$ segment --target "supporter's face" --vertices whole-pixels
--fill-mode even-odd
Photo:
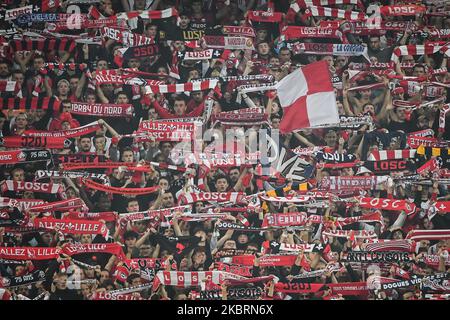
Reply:
[[[179,23],[181,28],[187,28],[188,24],[189,26],[190,21],[189,17],[185,15],[181,15],[183,16],[180,16],[180,23]]]
[[[126,239],[125,238],[125,243],[127,247],[131,248],[134,247],[137,240],[135,237],[130,238]]]
[[[127,104],[129,102],[128,97],[124,94],[120,94],[117,98],[117,103],[120,104]]]
[[[194,255],[193,259],[194,263],[198,264],[202,264],[205,263],[206,259],[206,256],[204,252],[198,252]]]
[[[147,31],[147,36],[150,37],[155,37],[157,34],[157,26],[151,26],[147,29],[146,33]]]
[[[45,244],[50,245],[51,241],[52,241],[52,237],[50,233],[46,233],[42,235],[42,239]]]
[[[122,161],[126,163],[132,163],[134,161],[133,156],[133,152],[129,150],[125,151],[124,151],[122,155]]]
[[[35,70],[39,70],[44,67],[44,59],[40,58],[35,58],[33,61],[33,66]]]
[[[327,146],[332,147],[334,147],[336,143],[337,139],[337,135],[335,131],[329,131],[325,136],[325,138],[324,138],[327,145]]]
[[[231,181],[235,183],[236,181],[237,183],[240,173],[238,169],[232,169],[234,170],[230,170],[229,176]]]
[[[172,149],[172,145],[169,143],[164,143],[161,148],[161,152],[162,150],[163,155],[168,156],[170,153]]]
[[[189,71],[189,78],[194,79],[198,79],[200,78],[199,73],[197,70],[193,70]]]
[[[84,297],[88,297],[90,293],[90,289],[88,285],[84,284],[81,285],[81,290],[82,294]]]
[[[280,58],[280,63],[283,63],[290,60],[291,56],[291,54],[289,50],[281,50],[280,53],[279,60]]]
[[[197,202],[196,204],[195,202],[195,208],[196,212],[200,212],[201,210],[204,206],[205,205],[201,202]]]
[[[71,126],[70,122],[66,121],[65,121],[61,123],[61,128],[64,132],[64,130],[68,130],[72,127]]]
[[[150,108],[148,111],[149,119],[157,119],[158,117],[158,115],[154,108]]]
[[[226,191],[228,187],[228,183],[226,179],[222,178],[216,181],[215,185],[217,192],[224,192]]]
[[[19,129],[25,129],[28,123],[28,121],[25,115],[18,115],[15,120],[16,127]]]
[[[174,102],[174,109],[175,113],[177,116],[181,116],[185,115],[187,107],[185,102],[180,100]]]
[[[411,64],[409,63],[414,63],[415,61],[414,57],[411,55],[406,55],[408,56],[404,56],[402,60],[402,63]]]
[[[371,37],[369,41],[369,45],[372,50],[378,50],[380,47],[380,39],[377,37]]]
[[[258,53],[261,55],[268,55],[270,51],[270,48],[268,44],[266,43],[262,43],[258,45]]]
[[[103,137],[95,139],[95,147],[97,151],[104,151],[106,144],[106,139]]]
[[[175,50],[180,51],[184,51],[184,47],[185,47],[183,42],[181,41],[175,41],[174,43],[173,41],[173,45],[175,49]]]
[[[363,110],[363,113],[370,113],[372,115],[376,114],[375,113],[375,109],[373,105],[366,105]]]
[[[88,138],[82,138],[80,141],[80,148],[82,152],[89,152],[91,147],[91,140]]]
[[[12,178],[12,180],[15,181],[24,181],[25,177],[24,176],[24,171],[22,170],[17,170],[13,173]]]
[[[257,41],[261,41],[266,39],[268,34],[268,31],[263,29],[261,29],[257,31]]]
[[[99,71],[108,69],[108,65],[106,60],[100,60],[99,62],[98,60],[97,66],[97,70]]]
[[[111,0],[103,0],[100,2],[100,6],[102,10],[111,9],[112,9],[112,4]]]
[[[395,111],[397,115],[397,117],[401,120],[405,120],[406,118],[406,113],[404,108],[398,107],[400,108],[396,108]]]
[[[79,79],[77,78],[71,78],[70,81],[70,88],[74,93],[76,89],[79,82]]]
[[[15,81],[19,83],[21,86],[24,82],[24,75],[21,73],[14,73],[13,76],[13,81]],[[1,64],[0,67],[0,75],[2,75],[1,68]]]
[[[280,119],[278,118],[274,118],[271,120],[271,124],[274,129],[279,129],[280,121]]]
[[[5,63],[0,63],[0,76],[3,77],[7,77],[9,74],[9,68],[7,64]]]
[[[372,92],[371,91],[370,89],[365,89],[360,91],[362,96],[362,97],[367,98],[369,98],[370,97]]]
[[[202,101],[203,99],[203,95],[201,91],[199,92],[193,92],[192,95],[193,100],[198,103]]]
[[[67,188],[66,194],[68,198],[68,199],[72,199],[77,197],[75,190],[71,188],[69,188],[68,190]]]
[[[224,244],[223,248],[226,249],[236,249],[236,244],[234,240],[227,240]]]
[[[89,94],[88,96],[87,94],[86,101],[86,102],[90,104],[94,104],[96,101],[96,96],[93,94]]]
[[[336,67],[338,68],[342,68],[346,65],[347,61],[347,58],[345,57],[337,57],[336,60]]]
[[[139,210],[139,205],[138,201],[130,201],[127,206],[127,212],[138,212]]]
[[[239,239],[237,239],[240,244],[244,244],[248,242],[248,236],[245,234],[240,234],[238,238]]]
[[[81,237],[80,242],[83,244],[90,244],[92,241],[92,236],[89,234],[82,234]]]
[[[142,245],[139,250],[140,250],[140,256],[145,257],[149,257],[151,256],[153,251],[151,246],[149,245]]]
[[[162,205],[166,208],[168,208],[174,206],[174,199],[172,194],[170,193],[165,193],[162,197]]]
[[[160,188],[166,191],[169,189],[169,184],[167,180],[165,179],[160,179],[159,183],[158,184]]]
[[[424,68],[420,66],[421,67],[415,67],[413,71],[413,76],[417,77],[421,77],[425,76],[426,72],[425,74],[425,68]]]
[[[192,4],[192,9],[193,13],[197,13],[197,14],[202,12],[202,6],[200,1],[198,1],[193,3]]]
[[[61,275],[56,278],[56,282],[55,285],[57,289],[61,290],[65,290],[67,286],[67,275]]]

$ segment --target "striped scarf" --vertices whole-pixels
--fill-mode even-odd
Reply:
[[[72,52],[76,48],[76,44],[73,40],[69,39],[35,39],[31,40],[14,40],[10,41],[10,47],[13,54],[18,51],[29,51],[38,50],[44,52],[46,52],[51,50]]]
[[[361,12],[352,11],[348,11],[340,9],[323,7],[319,6],[309,6],[305,11],[304,17],[308,18],[312,16],[317,17],[330,17],[348,20],[350,21],[361,20],[367,20],[368,18],[365,13]]]
[[[439,230],[412,230],[407,234],[406,239],[415,240],[413,241],[428,240],[443,240],[450,239],[450,229],[443,229]]]
[[[405,149],[401,150],[378,150],[372,151],[369,155],[367,159],[367,161],[375,161],[388,160],[403,159],[414,158],[416,151],[415,149]]]
[[[197,202],[211,201],[214,202],[227,202],[238,203],[242,201],[246,193],[240,192],[202,192],[198,193],[185,193],[181,195],[179,199],[181,203],[189,204]]]
[[[214,79],[213,80],[199,81],[184,83],[174,84],[164,85],[166,84],[158,85],[149,85],[145,86],[145,94],[154,93],[154,94],[159,93],[177,93],[184,92],[201,91],[210,89],[214,89],[218,84],[218,80]]]
[[[444,54],[448,57],[450,57],[450,46],[446,45],[442,46],[440,42],[436,43],[431,42],[423,45],[406,45],[400,46],[395,48],[392,54],[391,59],[395,63],[399,62],[399,57],[407,55],[426,55],[424,54],[431,55],[440,52]]]
[[[49,111],[55,110],[59,110],[60,104],[61,103],[57,98],[53,97],[31,97],[27,98],[0,98],[0,109],[28,110],[33,109],[38,109],[51,110]]]

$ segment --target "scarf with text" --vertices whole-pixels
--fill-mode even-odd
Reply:
[[[320,181],[320,190],[331,191],[354,190],[354,191],[363,189],[364,190],[378,190],[383,182],[388,181],[389,176],[375,176],[367,177],[351,176],[347,177],[343,176],[331,176],[325,177]]]
[[[245,196],[245,193],[241,192],[201,192],[199,193],[185,193],[180,196],[180,203],[191,204],[191,203],[208,201],[209,202],[227,202],[229,201],[233,203],[240,203]]]
[[[133,117],[134,107],[130,104],[105,104],[101,103],[91,104],[84,102],[71,102],[71,109],[70,113],[78,115],[88,116],[107,117]]]
[[[24,212],[30,208],[30,207],[47,203],[46,201],[39,199],[15,199],[4,197],[0,197],[0,206],[7,207],[15,207],[19,209],[20,211]]]
[[[46,229],[51,230],[56,230],[64,234],[99,234],[106,238],[108,237],[109,232],[106,226],[103,222],[86,220],[57,219],[51,218],[36,218],[28,224],[31,227]]]
[[[0,151],[0,165],[10,164],[23,163],[33,162],[46,161],[52,160],[52,153],[48,150],[13,150],[9,151]]]
[[[339,128],[346,129],[357,129],[365,125],[371,125],[373,122],[372,118],[370,115],[360,116],[343,116],[342,114],[339,118],[340,122],[339,124]]]
[[[83,163],[90,164],[95,163],[104,162],[108,160],[104,155],[98,155],[94,153],[79,153],[75,154],[53,154],[53,160],[56,166],[62,163]]]
[[[251,266],[243,266],[236,264],[231,264],[220,262],[215,262],[214,265],[214,269],[219,271],[223,271],[239,275],[239,276],[248,277],[252,277],[252,271],[253,267]]]
[[[297,42],[293,43],[287,44],[287,47],[292,50],[294,54],[312,54],[325,55],[348,56],[356,56],[365,55],[367,51],[367,47],[362,45],[354,44],[342,44],[322,43]]]
[[[266,231],[265,229],[261,228],[251,227],[247,227],[243,225],[240,225],[235,223],[223,221],[220,221],[216,226],[217,229],[230,230],[240,230],[244,232],[257,232]]]
[[[118,220],[121,226],[126,226],[126,223],[130,221],[153,220],[157,223],[158,222],[166,219],[167,218],[175,216],[176,212],[189,213],[192,209],[192,205],[186,205],[184,206],[178,206],[170,208],[153,210],[149,210],[140,212],[129,213],[119,214]]]
[[[274,241],[271,241],[267,244],[263,244],[263,247],[266,249],[265,252],[266,253],[270,251],[270,253],[275,254],[281,252],[299,253],[301,251],[308,253],[313,252],[319,252],[323,251],[323,247],[322,244],[307,244],[309,243],[301,244],[294,244],[282,243],[278,243]]]
[[[263,290],[259,287],[233,287],[231,288],[227,288],[227,300],[240,300],[245,299],[256,300],[263,295]],[[222,291],[218,290],[206,290],[196,294],[192,297],[193,299],[208,300],[222,300]]]
[[[394,5],[382,6],[380,7],[380,11],[381,15],[386,16],[414,16],[423,13],[425,13],[427,7],[410,4],[412,5]]]
[[[173,122],[159,121],[145,120],[140,122],[139,128],[136,134],[145,133],[145,138],[148,139],[153,138],[157,141],[181,141],[186,140],[191,141],[195,134],[196,127],[196,123],[180,122]]]
[[[65,171],[37,170],[35,173],[35,181],[42,179],[51,178],[59,178],[63,177],[73,179],[82,178],[97,179],[102,180],[104,184],[109,184],[109,177],[105,174],[92,173],[88,172]]]
[[[394,211],[404,211],[408,215],[415,213],[416,209],[416,205],[406,200],[393,199],[383,198],[377,198],[361,197],[357,200],[359,201],[359,206],[363,208],[374,208],[383,210]]]
[[[214,123],[213,126],[218,122],[224,125],[229,125],[250,126],[263,124],[268,122],[268,117],[261,108],[249,108],[241,109],[237,111],[222,112],[215,114],[211,117],[211,121]]]
[[[423,262],[429,266],[436,268],[439,266],[440,262],[440,257],[439,255],[427,254],[418,260]],[[446,267],[450,266],[450,258],[448,255],[444,260],[444,264]]]
[[[78,243],[74,244],[68,243],[62,247],[62,253],[63,253],[69,256],[86,253],[109,253],[114,255],[118,258],[123,261],[126,257],[124,253],[120,244],[116,243],[100,243],[84,244]]]
[[[264,255],[259,258],[259,266],[262,267],[291,266],[293,265],[298,255],[274,255]],[[232,257],[232,263],[247,266],[253,266],[255,257],[254,255],[241,255]]]
[[[61,250],[60,248],[48,247],[21,247],[0,247],[0,258],[10,260],[47,260],[59,258],[58,257]]]
[[[254,42],[253,38],[248,37],[234,36],[219,36],[205,35],[202,40],[206,48],[215,49],[239,50],[254,50]]]
[[[100,183],[98,183],[88,179],[84,179],[83,181],[83,185],[88,188],[114,194],[136,195],[153,193],[158,191],[158,187],[135,188],[124,188],[118,187],[106,186]]]
[[[10,136],[6,137],[0,137],[0,146],[8,148],[39,148],[56,149],[60,149],[69,148],[72,142],[64,137],[59,137],[21,136]]]
[[[54,202],[32,206],[28,209],[29,211],[34,212],[43,212],[60,211],[64,211],[67,207],[74,208],[83,208],[87,209],[87,207],[82,199],[78,198],[73,198],[75,199],[71,199]]]
[[[326,286],[330,287],[332,291],[332,294],[340,294],[344,296],[367,296],[369,292],[369,288],[366,282],[346,282],[334,284],[335,283],[327,283]],[[297,294],[301,294],[316,293],[324,290],[324,284],[312,283],[286,283],[278,282],[275,286],[275,291],[279,292]]]
[[[41,281],[45,281],[45,272],[42,270],[35,270],[29,274],[8,278],[1,278],[0,276],[0,286],[3,285],[3,287],[12,288],[14,287],[25,286]]]
[[[411,262],[412,257],[410,253],[406,252],[384,251],[351,251],[346,253],[345,253],[342,259],[346,262],[376,263],[394,263]]]
[[[287,41],[292,40],[303,38],[334,38],[341,39],[342,35],[338,29],[315,27],[293,26],[285,26],[282,30],[280,39],[283,41]]]
[[[386,283],[382,283],[381,285],[381,289],[384,290],[388,290],[418,285],[422,283],[424,281],[432,281],[436,279],[445,278],[443,279],[448,278],[448,274],[446,273],[438,273],[440,274],[436,274],[423,277],[417,277],[413,279],[394,282]]]
[[[152,38],[144,36],[139,34],[121,30],[116,28],[106,26],[102,28],[100,28],[102,36],[116,41],[122,44],[127,47],[135,47],[139,46],[155,44],[155,40]]]
[[[161,285],[181,287],[185,288],[195,286],[200,286],[206,281],[210,281],[217,285],[221,285],[222,281],[228,278],[236,278],[241,279],[242,277],[233,275],[233,274],[222,271],[158,271],[155,279],[153,283],[153,292]]]
[[[65,216],[69,219],[93,220],[103,220],[106,222],[113,222],[117,220],[117,213],[112,211],[108,212],[85,212],[71,211]]]
[[[97,121],[93,122],[77,128],[72,128],[67,130],[61,131],[53,131],[29,130],[24,131],[24,135],[31,137],[44,137],[55,138],[60,137],[69,138],[78,137],[89,134],[98,130],[100,126]]]
[[[336,152],[332,153],[318,152],[315,156],[317,160],[320,160],[333,163],[339,163],[352,162],[356,160],[356,156],[352,154],[340,154]]]
[[[41,183],[25,181],[21,181],[5,180],[1,187],[2,192],[8,191],[23,192],[28,191],[33,192],[53,194],[62,194],[65,189],[64,185],[55,183]]]

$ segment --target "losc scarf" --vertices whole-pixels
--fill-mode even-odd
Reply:
[[[415,16],[422,13],[425,13],[427,7],[410,4],[412,5],[398,5],[382,6],[380,7],[380,11],[381,15],[386,16]]]
[[[190,141],[194,138],[196,127],[196,123],[176,122],[156,121],[148,120],[144,120],[139,124],[139,128],[136,134],[145,133],[147,139],[148,138],[153,137],[157,141],[181,141],[186,140]]]
[[[211,120],[213,123],[213,127],[218,121],[224,125],[229,125],[250,126],[263,124],[268,122],[268,117],[261,108],[251,108],[241,109],[237,111],[223,112],[216,114],[212,115]]]
[[[133,117],[134,107],[130,104],[99,104],[101,103],[91,104],[83,102],[71,102],[71,109],[70,113],[78,115],[88,116],[107,117]]]
[[[235,274],[240,276],[247,277],[252,277],[252,271],[253,267],[251,266],[243,266],[236,264],[229,264],[221,262],[215,262],[214,265],[214,269],[219,271],[223,271]]]
[[[52,160],[52,153],[48,150],[13,150],[9,151],[0,151],[0,165],[10,164],[23,163],[33,162],[46,161]]]
[[[374,208],[383,210],[394,211],[404,211],[408,216],[414,213],[416,209],[415,203],[411,203],[405,200],[392,199],[382,198],[378,198],[360,197],[358,199],[360,207],[365,208]]]
[[[228,35],[238,36],[247,37],[251,37],[251,38],[256,36],[253,28],[248,26],[222,26],[221,30],[223,34]]]
[[[54,194],[60,194],[64,192],[64,185],[55,183],[41,183],[25,181],[21,181],[5,180],[1,188],[2,192],[9,191],[23,192],[26,191]]]
[[[116,41],[122,44],[127,47],[133,47],[147,45],[155,44],[155,39],[148,37],[135,33],[127,31],[123,31],[119,29],[106,26],[101,28],[101,32],[102,36]]]
[[[282,30],[280,39],[283,41],[288,41],[303,38],[335,38],[340,39],[342,35],[338,29],[328,28],[315,27],[293,26],[285,26]]]
[[[264,255],[259,258],[259,263],[260,267],[265,267],[286,266],[292,266],[294,263],[297,257],[296,255]],[[243,255],[237,256],[232,257],[232,263],[247,266],[253,266],[255,257],[254,255]]]
[[[221,271],[158,271],[155,280],[153,284],[153,289],[154,291],[158,288],[160,284],[168,286],[184,287],[184,288],[202,285],[205,281],[210,281],[216,285],[220,285],[223,280],[227,278],[237,278],[239,279],[243,277],[235,276],[232,274]]]
[[[313,54],[326,55],[349,56],[356,56],[365,55],[367,51],[367,47],[361,45],[355,44],[343,44],[321,43],[313,43],[305,42],[303,43],[297,42],[286,45],[293,51],[294,54]]]
[[[217,202],[226,202],[230,201],[233,203],[240,203],[243,199],[245,197],[245,193],[241,192],[202,192],[198,193],[185,193],[180,196],[180,202],[187,204],[198,202],[208,201]]]
[[[112,211],[110,212],[83,212],[73,211],[68,213],[66,217],[69,219],[93,220],[103,220],[107,222],[113,222],[117,220],[117,213]]]
[[[68,243],[62,247],[62,253],[63,253],[69,256],[86,253],[109,253],[114,255],[122,261],[127,258],[124,253],[120,244],[116,243],[100,243],[84,244],[78,243],[74,244]]]
[[[62,149],[70,147],[72,142],[64,137],[59,137],[21,136],[10,136],[6,137],[0,137],[0,146],[8,148],[35,148],[58,149]]]
[[[377,234],[373,231],[361,230],[326,230],[328,231],[323,231],[322,234],[324,236],[334,237],[347,238],[352,238],[350,237],[365,239],[377,238]]]

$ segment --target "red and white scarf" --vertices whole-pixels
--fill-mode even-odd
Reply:
[[[164,85],[149,85],[145,86],[145,94],[154,93],[175,93],[184,92],[201,91],[210,89],[214,89],[218,84],[218,80],[214,79],[213,80],[199,81],[184,83]]]
[[[410,4],[412,5],[396,5],[382,6],[380,7],[380,11],[381,15],[386,16],[415,16],[422,13],[426,12],[426,8],[427,7]]]
[[[54,259],[58,258],[62,248],[50,247],[23,247],[17,246],[19,247],[0,247],[0,259],[13,260],[47,260]]]
[[[222,26],[222,33],[226,35],[230,35],[246,37],[256,37],[255,32],[253,28],[252,27],[244,26]]]
[[[295,26],[286,26],[282,29],[281,36],[285,41],[302,38],[334,38],[341,39],[342,34],[339,34],[338,29],[328,28],[315,27]]]
[[[358,199],[360,207],[365,208],[374,208],[383,210],[394,211],[404,211],[408,215],[415,213],[416,208],[415,204],[409,202],[405,200],[393,199],[383,198],[379,198],[359,197]]]
[[[184,287],[185,288],[195,286],[201,286],[206,281],[210,281],[217,285],[221,285],[222,281],[228,278],[235,279],[242,279],[243,277],[233,275],[233,274],[220,271],[158,271],[155,278],[153,285],[153,290],[156,290],[160,284],[168,286]]]
[[[77,254],[90,253],[108,253],[112,254],[116,256],[121,260],[127,259],[125,255],[120,244],[116,243],[100,243],[84,244],[78,243],[74,244],[68,243],[62,247],[62,252],[68,256],[72,256]]]
[[[71,138],[89,134],[98,130],[100,126],[97,121],[90,123],[83,126],[62,131],[51,131],[31,130],[27,130],[23,133],[28,136],[43,137],[49,137],[54,138],[58,137]]]
[[[103,220],[107,222],[113,222],[117,220],[117,213],[112,211],[106,212],[85,212],[71,211],[65,216],[69,219],[93,220]]]
[[[78,198],[73,198],[75,199],[71,199],[54,202],[33,206],[29,208],[29,211],[34,212],[41,212],[60,211],[64,211],[64,209],[68,207],[75,208],[83,208],[87,209],[87,207],[82,199]]]
[[[183,122],[161,121],[144,120],[140,122],[138,131],[135,133],[138,135],[141,133],[145,133],[145,136],[139,137],[137,138],[146,139],[150,139],[151,137],[155,139],[155,141],[183,141],[185,140],[190,141],[194,138],[195,134],[196,127],[196,123]]]
[[[290,47],[294,54],[314,54],[325,55],[348,56],[356,56],[365,55],[367,51],[367,47],[361,45],[355,44],[343,44],[321,43],[308,43],[310,42],[301,43],[297,42],[287,46]]]
[[[439,230],[412,230],[407,234],[406,239],[415,240],[413,241],[428,240],[443,240],[450,239],[450,229],[443,229]]]
[[[106,186],[100,183],[98,183],[88,179],[84,179],[83,182],[84,186],[91,189],[103,191],[107,193],[119,194],[134,195],[147,194],[157,192],[159,187],[134,188],[124,188],[118,187]]]
[[[268,118],[262,109],[255,107],[257,108],[249,108],[241,109],[237,111],[223,112],[217,113],[219,114],[212,115],[211,120],[214,123],[213,126],[218,122],[224,125],[228,125],[251,126],[256,125],[263,124],[268,122]]]
[[[31,207],[44,204],[48,202],[45,201],[40,199],[15,199],[4,197],[0,197],[0,206],[3,207],[16,207],[21,211],[23,212],[27,210]]]
[[[364,250],[369,251],[395,251],[414,252],[415,248],[415,242],[410,240],[384,240],[380,239],[375,241],[377,241],[378,242],[368,243],[366,244]]]
[[[321,190],[331,191],[354,190],[376,190],[380,188],[382,183],[386,181],[391,177],[387,176],[372,176],[368,177],[352,176],[328,176],[330,177],[325,177],[321,180],[320,185]]]
[[[180,196],[180,202],[187,204],[198,202],[208,201],[217,202],[228,202],[237,203],[241,202],[244,197],[245,197],[245,193],[241,192],[202,192],[200,193],[185,193]]]
[[[132,104],[105,104],[101,103],[91,104],[84,102],[72,102],[71,107],[70,113],[78,115],[90,116],[107,117],[132,117],[134,110]]]
[[[317,6],[309,6],[305,11],[304,17],[308,18],[308,17],[312,16],[317,17],[330,17],[348,20],[350,21],[359,20],[367,20],[367,16],[364,12],[348,11],[340,9],[332,8]]]
[[[248,37],[234,36],[219,36],[205,35],[202,40],[201,40],[206,48],[218,49],[237,50],[254,50],[254,42],[253,38]]]
[[[416,151],[415,149],[405,149],[401,150],[380,150],[372,151],[369,155],[367,159],[367,161],[375,161],[388,160],[403,159],[414,158]]]
[[[344,238],[348,238],[352,239],[353,238],[370,239],[377,238],[377,234],[373,231],[361,230],[328,230],[322,232],[322,236],[337,237]]]
[[[442,46],[440,42],[436,43],[430,42],[432,43],[427,43],[423,45],[405,45],[397,47],[394,50],[390,59],[395,62],[395,63],[399,61],[399,56],[412,55],[426,55],[424,54],[431,55],[440,52],[444,54],[448,57],[450,56],[450,48],[448,45]]]
[[[106,26],[101,29],[102,36],[107,37],[120,43],[126,46],[131,47],[146,45],[151,44],[155,44],[155,39],[148,37],[135,33],[127,31],[123,31],[119,29]]]
[[[35,218],[28,226],[32,227],[52,230],[56,230],[65,234],[99,234],[106,238],[108,236],[109,232],[106,226],[103,222],[86,220],[57,219],[53,218]]]
[[[143,19],[148,19],[153,20],[164,19],[174,17],[178,17],[178,12],[174,7],[159,11],[155,10],[134,11],[122,12],[117,14],[111,17],[111,18],[128,20],[139,17]]]
[[[55,183],[41,183],[35,182],[21,181],[5,180],[2,186],[2,192],[9,191],[17,191],[21,192],[26,191],[54,194],[59,194],[63,193],[65,189],[64,185]]]

